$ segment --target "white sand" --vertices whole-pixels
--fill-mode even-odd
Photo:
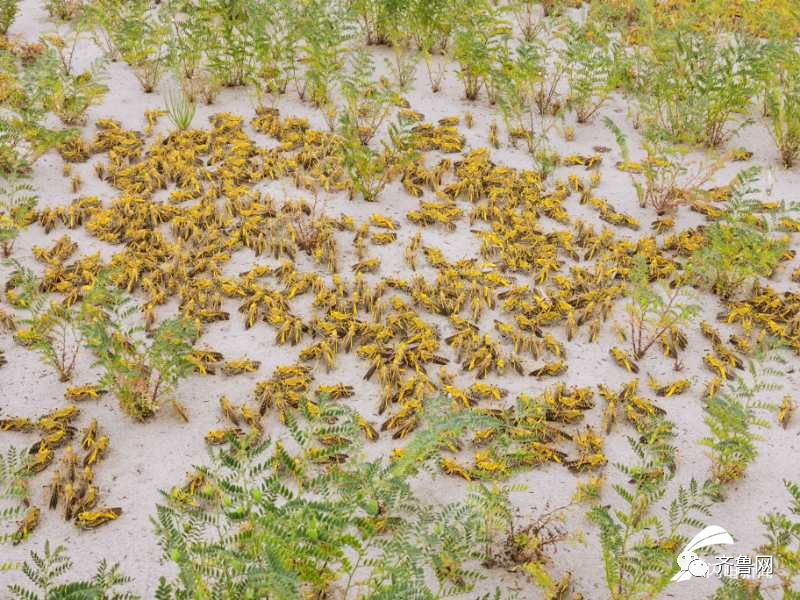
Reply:
[[[161,490],[181,482],[191,465],[207,460],[203,434],[222,423],[216,400],[224,392],[235,404],[250,398],[255,382],[269,378],[275,366],[292,363],[302,346],[273,346],[274,330],[264,323],[245,331],[235,302],[228,302],[231,321],[209,325],[202,341],[233,359],[244,355],[262,362],[259,373],[232,378],[193,376],[180,385],[177,397],[188,407],[192,420],[184,425],[167,407],[148,424],[136,424],[122,413],[112,395],[81,405],[80,427],[95,417],[112,441],[109,454],[95,469],[105,505],[124,507],[121,519],[89,533],[78,530],[57,513],[42,509],[42,523],[25,545],[2,549],[3,559],[24,559],[30,549],[41,550],[45,540],[66,545],[80,575],[90,575],[100,558],[121,562],[126,573],[136,578],[133,590],[150,599],[160,575],[170,575],[170,568],[160,564],[160,552],[150,521]],[[737,540],[733,553],[750,553],[765,540],[758,516],[787,504],[780,478],[800,478],[798,420],[784,430],[773,424],[759,445],[759,456],[742,481],[729,487],[727,500],[714,506],[709,522],[726,528]],[[681,375],[695,382],[689,393],[659,402],[676,426],[679,467],[673,488],[694,478],[702,480],[708,477],[710,462],[698,441],[708,433],[699,396],[710,375],[700,361],[710,344],[691,326],[689,350],[680,356],[685,367]],[[0,406],[2,413],[33,417],[63,404],[64,384],[30,352],[14,344],[9,335],[1,335],[0,344],[10,363],[0,370]],[[608,321],[597,344],[585,344],[585,329],[567,347],[570,368],[562,378],[541,381],[517,375],[487,378],[509,390],[509,401],[521,392],[536,393],[560,380],[579,386],[620,385],[629,378],[609,357],[608,348],[614,344]],[[376,205],[322,194],[328,215],[347,213],[360,222],[376,211],[402,222],[398,242],[385,247],[369,246],[370,256],[380,256],[383,276],[407,275],[401,250],[417,230],[404,216],[418,205],[396,182],[386,189]],[[407,97],[429,122],[470,111],[476,117],[473,129],[460,128],[467,138],[467,150],[486,146],[489,122],[500,119],[483,94],[477,102],[464,102],[459,81],[451,71],[440,94],[430,94],[421,64],[415,88]],[[109,92],[101,105],[91,108],[83,138],[92,139],[97,118],[113,117],[129,128],[144,128],[143,110],[163,107],[168,82],[162,82],[156,94],[144,95],[125,63],[111,63],[108,70]],[[575,589],[591,599],[607,597],[596,530],[584,517],[585,507],[571,508],[567,528],[585,534],[586,544],[562,547],[551,566],[555,576],[572,570]],[[561,466],[549,465],[515,477],[508,482],[527,484],[529,490],[512,496],[525,517],[538,514],[546,504],[567,504],[579,478]],[[754,164],[776,168],[775,199],[797,200],[800,172],[781,169],[773,142],[761,123],[747,128],[730,145],[744,145],[755,154]],[[602,115],[609,115],[629,133],[632,146],[636,138],[621,100],[605,108],[590,125],[575,125],[575,142],[556,141],[558,152],[591,154],[594,144],[615,148],[613,137],[602,124]],[[366,366],[353,355],[342,355],[335,373],[315,369],[316,383],[342,382],[356,385],[358,393],[352,404],[365,416],[376,422],[378,385],[361,379]],[[604,156],[603,181],[596,193],[641,221],[645,236],[654,211],[639,208],[628,176],[612,167],[620,158],[616,149]],[[65,204],[73,198],[58,155],[51,151],[36,163],[32,180],[39,194],[41,208]],[[434,227],[423,229],[423,243],[441,247],[449,259],[477,256],[478,246],[464,219],[453,234]],[[209,115],[222,110],[243,116],[247,124],[255,111],[245,89],[223,90],[213,107],[199,106],[193,126],[207,128]],[[55,27],[37,0],[24,0],[10,33],[32,40]],[[59,227],[48,236],[35,224],[17,241],[14,257],[40,271],[30,252],[33,245],[49,246],[66,231]],[[442,476],[433,481],[420,481],[419,490],[428,500],[447,502],[464,495],[463,481]],[[72,168],[85,182],[78,195],[98,195],[106,204],[115,197],[116,191],[93,175],[93,163],[104,158],[98,156]],[[671,364],[653,350],[641,363],[641,389],[645,389],[647,373],[662,381],[677,379]],[[631,459],[625,437],[636,434],[630,426],[621,422],[605,442],[610,463]],[[482,588],[491,589],[501,581],[520,591],[521,598],[539,598],[539,591],[523,575],[495,571]],[[713,578],[668,587],[665,597],[699,598],[708,594],[718,582]],[[309,116],[314,127],[326,128],[317,112],[290,94],[279,102],[282,115]],[[105,259],[118,250],[77,229],[67,233],[80,244],[80,256],[100,250]],[[519,168],[531,167],[527,154],[509,147],[501,133],[502,149],[492,152],[493,161]],[[310,197],[286,180],[258,186],[276,199]],[[97,381],[90,354],[83,350],[73,380],[77,384]],[[354,259],[349,235],[340,235],[340,267],[345,278]],[[225,272],[235,275],[254,263],[252,253],[246,250],[237,252]],[[575,196],[567,202],[571,214],[602,226],[594,211],[578,204]],[[100,54],[87,39],[75,59],[80,70]],[[33,500],[42,507],[49,470],[32,482]],[[704,318],[712,321],[721,306],[714,296],[703,295]],[[783,290],[791,286],[788,275],[798,262],[783,266],[772,284]],[[678,230],[702,222],[700,215],[681,209]],[[3,434],[2,446],[31,444],[30,435]],[[784,378],[784,393],[795,395],[800,376],[795,371]],[[386,455],[395,444],[385,436],[367,451]],[[748,163],[731,163],[717,179],[723,184]],[[292,301],[297,314],[307,314],[308,297]],[[598,424],[603,402],[598,398],[597,407],[589,413],[588,422]],[[617,503],[616,495],[607,484],[602,502]],[[268,417],[267,432],[280,432],[273,415]],[[0,589],[19,575],[0,574]],[[581,169],[559,169],[556,178],[574,172],[584,176]],[[605,471],[610,481],[619,480],[610,464]],[[492,314],[482,316],[482,325],[490,330]],[[425,316],[449,331],[446,320]],[[459,375],[458,384],[468,386],[472,377]],[[619,237],[632,236],[632,231],[614,228]],[[419,271],[428,277],[436,272],[426,267]],[[617,304],[616,316],[624,315],[622,303]],[[795,356],[785,368],[797,368]],[[176,306],[162,307],[162,317]],[[160,131],[165,131],[169,121],[162,119]],[[453,356],[443,344],[442,354]],[[275,263],[262,257],[255,262]],[[544,219],[545,227],[557,225]]]

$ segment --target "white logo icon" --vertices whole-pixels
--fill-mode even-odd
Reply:
[[[710,568],[708,564],[693,551],[709,546],[725,544],[733,544],[734,540],[726,530],[718,526],[709,526],[704,529],[688,542],[676,559],[680,571],[671,580],[675,582],[687,581],[695,577],[708,577]]]

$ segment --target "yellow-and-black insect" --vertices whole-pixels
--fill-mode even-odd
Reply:
[[[40,509],[34,506],[30,506],[26,511],[16,530],[12,536],[13,544],[16,545],[24,541],[33,530],[38,526],[40,517]]]
[[[561,360],[553,362],[545,363],[545,364],[531,371],[529,375],[539,378],[557,376],[566,372],[568,367],[565,361]]]
[[[780,406],[779,406],[777,418],[779,424],[785,429],[788,425],[793,416],[796,409],[796,404],[790,396],[786,395],[783,399]]]
[[[210,445],[220,445],[226,443],[231,437],[236,438],[243,436],[243,431],[239,428],[227,428],[229,429],[212,430],[207,433],[204,440]]]
[[[92,399],[96,399],[108,392],[96,385],[90,384],[78,386],[71,386],[67,388],[64,395],[65,399],[75,402],[79,402]]]
[[[103,434],[90,443],[83,461],[83,466],[91,466],[97,463],[106,453],[109,447],[109,438]]]
[[[240,359],[238,360],[230,360],[222,362],[220,369],[223,374],[229,376],[237,375],[247,373],[253,373],[257,372],[261,365],[260,361],[248,359]]]
[[[610,350],[610,354],[618,365],[630,373],[639,373],[639,367],[628,353],[617,347],[612,347]]]
[[[80,512],[76,515],[75,520],[77,526],[84,529],[90,529],[95,528],[119,518],[122,513],[122,509],[117,506],[112,508],[103,508],[91,511]]]
[[[732,369],[732,367],[711,354],[706,354],[703,358],[704,363],[707,367],[710,370],[721,379],[724,381],[735,379],[735,374]]]
[[[650,387],[655,392],[657,396],[668,397],[681,394],[691,387],[691,383],[686,379],[684,379],[664,384],[660,384],[650,375],[648,379]]]

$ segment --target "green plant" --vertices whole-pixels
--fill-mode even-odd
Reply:
[[[479,498],[442,507],[430,506],[416,498],[408,481],[436,456],[438,447],[447,439],[464,432],[476,419],[467,412],[432,412],[427,425],[418,432],[395,462],[363,460],[355,440],[360,436],[353,412],[322,400],[318,404],[305,403],[303,422],[287,419],[293,443],[232,439],[230,449],[212,454],[212,466],[196,469],[203,483],[196,492],[188,494],[180,487],[165,495],[166,503],[158,507],[157,531],[165,557],[178,567],[177,580],[161,583],[157,598],[190,598],[247,597],[272,598],[323,597],[335,591],[340,598],[439,598],[470,590],[478,574],[465,567],[467,562],[482,557],[483,520]]]
[[[641,48],[638,63],[639,95],[645,127],[659,136],[665,136],[674,141],[687,144],[703,144],[710,147],[719,146],[734,134],[737,129],[748,122],[746,115],[752,99],[757,92],[760,81],[769,67],[769,54],[760,42],[753,38],[741,36],[727,42],[721,42],[712,33],[681,27],[657,27],[648,38],[650,42],[648,46]],[[738,120],[738,127],[730,127]]]
[[[422,55],[432,93],[436,93],[440,90],[443,79],[447,71],[448,55],[446,51],[451,39],[456,20],[456,12],[457,6],[447,0],[413,0],[408,8],[409,14],[411,34]]]
[[[24,100],[20,97],[20,102],[7,112],[0,110],[0,174],[13,176],[28,173],[37,159],[49,149],[57,146],[73,135],[72,131],[56,131],[45,126],[46,114],[36,106],[24,104]]]
[[[163,321],[153,332],[149,341],[145,341],[142,328],[129,326],[128,322],[137,309],[134,303],[120,290],[111,286],[109,273],[103,273],[92,285],[84,296],[78,319],[79,328],[86,345],[97,357],[96,365],[102,368],[101,384],[114,393],[124,411],[136,420],[143,421],[153,416],[163,403],[169,399],[182,416],[183,410],[172,395],[178,383],[192,371],[189,355],[198,331],[194,323],[183,318],[174,318]]]
[[[121,58],[121,46],[123,39],[121,32],[128,14],[128,10],[138,6],[134,3],[126,3],[119,0],[93,0],[85,4],[81,17],[81,26],[88,30],[94,41],[103,51],[110,60],[115,62]]]
[[[304,3],[298,22],[303,64],[305,68],[301,77],[296,67],[294,74],[299,96],[304,99],[307,90],[315,107],[327,107],[331,101],[331,87],[344,64],[347,53],[346,43],[353,35],[351,22],[347,19],[346,8],[338,3],[332,3],[325,0],[310,0]]]
[[[45,0],[45,7],[50,15],[55,18],[62,21],[69,21],[79,16],[83,8],[83,0]]]
[[[369,55],[365,53],[358,53],[353,58],[347,73],[342,75],[340,87],[343,104],[340,114],[341,128],[347,132],[354,132],[363,145],[367,145],[401,99],[398,93],[386,80],[376,82],[372,79],[374,68]]]
[[[21,570],[34,587],[30,588],[17,584],[12,584],[7,587],[10,598],[21,600],[134,600],[139,597],[130,592],[117,590],[121,586],[129,583],[133,580],[121,573],[118,564],[111,566],[104,560],[100,562],[92,579],[88,580],[73,580],[65,583],[61,582],[66,574],[73,568],[73,563],[66,554],[66,548],[59,546],[52,550],[46,541],[43,556],[31,550],[31,563],[25,562]]]
[[[16,530],[17,523],[24,515],[28,509],[29,503],[29,492],[27,482],[29,472],[27,466],[29,459],[28,453],[20,451],[13,447],[9,447],[5,454],[0,453],[0,526],[0,545],[10,543],[18,543],[21,539]],[[9,561],[0,561],[0,572],[6,571],[17,568],[17,564]],[[15,531],[10,531],[6,526],[10,523],[14,523]]]
[[[759,548],[759,552],[774,556],[777,569],[777,574],[781,581],[781,586],[785,600],[796,600],[800,595],[800,591],[795,587],[800,584],[798,580],[800,576],[800,485],[794,482],[783,480],[784,485],[791,496],[790,514],[780,513],[771,513],[761,518],[762,523],[767,527],[767,543]]]
[[[599,506],[589,512],[588,517],[599,529],[606,582],[611,600],[654,600],[668,584],[675,572],[675,556],[688,539],[682,532],[686,528],[698,529],[704,526],[699,517],[708,515],[713,496],[713,486],[707,482],[701,486],[692,479],[688,487],[679,486],[674,500],[670,501],[666,519],[657,517],[657,510],[665,497],[674,474],[674,449],[663,434],[654,432],[665,431],[656,427],[641,440],[628,439],[638,461],[630,464],[616,464],[617,468],[629,482],[627,487],[620,484],[612,485],[622,501],[623,508]]]
[[[574,537],[568,532],[563,523],[568,506],[548,508],[534,518],[521,518],[520,511],[514,507],[509,496],[511,492],[524,491],[524,486],[500,487],[496,484],[490,486],[482,485],[472,486],[467,502],[475,505],[481,517],[482,538],[485,544],[483,564],[491,568],[521,569],[529,575],[548,597],[553,597],[561,582],[554,581],[547,569],[552,554],[560,544]],[[570,577],[567,573],[567,586]]]
[[[46,49],[33,66],[26,72],[27,86],[30,90],[30,97],[42,103],[44,109],[52,112],[66,125],[77,125],[85,122],[85,115],[90,106],[99,103],[108,89],[101,81],[106,66],[103,60],[95,61],[89,69],[79,74],[73,73],[73,60],[79,38],[76,34],[70,44],[58,36],[50,36],[42,38]]]
[[[49,149],[61,143],[75,133],[71,131],[59,131],[51,129],[46,125],[47,114],[50,109],[50,100],[41,87],[35,85],[35,80],[29,72],[33,70],[31,65],[23,62],[14,50],[14,46],[10,45],[0,49],[0,174],[20,174],[28,171],[36,160]],[[32,59],[34,63],[38,54],[34,53]]]
[[[800,522],[797,518],[800,514],[800,485],[784,479],[783,484],[791,497],[790,514],[775,512],[760,517],[761,522],[767,527],[767,542],[756,550],[759,554],[773,557],[773,573],[779,578],[779,583],[773,583],[771,579],[750,579],[726,577],[722,579],[722,584],[709,600],[765,600],[778,597],[778,592],[783,600],[798,600],[800,596],[800,589],[797,588],[800,571]]]
[[[646,138],[641,142],[646,152],[646,158],[640,163],[632,162],[626,137],[619,127],[609,118],[605,117],[604,122],[614,135],[623,158],[622,168],[628,171],[641,207],[650,206],[660,214],[675,211],[681,204],[690,204],[703,198],[704,193],[700,187],[711,181],[713,177],[725,164],[731,156],[726,154],[712,161],[698,162],[693,165],[687,164],[685,147],[676,146],[657,137]]]
[[[24,328],[16,330],[15,337],[18,342],[38,354],[44,363],[54,369],[58,373],[60,382],[68,382],[71,378],[82,343],[82,336],[77,321],[78,313],[75,308],[49,299],[47,295],[40,292],[41,284],[31,270],[14,261],[15,268],[10,279],[17,291],[15,298],[16,305],[29,311],[29,317],[22,320]]]
[[[16,238],[23,231],[32,223],[35,217],[35,210],[38,200],[31,185],[20,181],[12,177],[3,181],[0,187],[0,245],[3,257],[7,258],[11,255]]]
[[[767,361],[779,360],[779,356],[773,351],[761,351],[748,365],[749,382],[745,377],[739,377],[734,381],[729,381],[724,389],[705,401],[704,407],[706,414],[705,421],[710,431],[710,436],[702,439],[700,443],[709,449],[712,462],[712,479],[719,484],[726,484],[744,477],[747,467],[756,459],[758,452],[756,442],[763,439],[754,432],[754,427],[769,428],[769,421],[759,417],[757,411],[770,411],[775,409],[774,405],[756,399],[765,392],[774,392],[780,389],[780,385],[763,381],[764,376],[779,378],[784,374],[780,371],[763,366]]]
[[[728,203],[728,209],[719,220],[709,225],[705,232],[706,242],[690,256],[685,266],[687,281],[711,287],[712,291],[724,299],[730,298],[746,283],[755,281],[760,277],[770,277],[786,248],[786,240],[772,236],[765,227],[769,224],[756,216],[760,203],[751,197],[758,191],[754,186],[760,172],[755,167],[740,172],[730,187],[731,194]]]
[[[565,105],[575,110],[578,123],[588,123],[608,100],[621,81],[621,74],[616,66],[619,48],[612,38],[597,27],[586,25],[579,27],[573,24],[568,33],[568,44],[564,57],[567,68],[566,78],[569,88]]]
[[[393,178],[400,174],[413,160],[416,154],[413,148],[413,136],[406,125],[393,123],[389,124],[388,141],[381,140],[382,150],[378,151],[361,142],[361,136],[354,124],[345,113],[342,120],[342,141],[339,147],[346,177],[349,182],[352,196],[356,193],[360,193],[365,201],[373,202]]]
[[[179,78],[191,80],[202,67],[204,59],[204,52],[206,35],[204,19],[197,15],[195,19],[186,19],[184,11],[186,5],[182,2],[168,2],[163,5],[163,13],[170,26],[169,45],[169,56],[171,64],[177,72]]]
[[[97,21],[97,25],[105,30],[107,39],[111,40],[117,53],[132,69],[134,74],[141,85],[145,93],[151,93],[156,87],[168,65],[170,57],[169,52],[170,27],[157,12],[152,11],[148,0],[132,0],[128,2],[117,3],[111,17]]]
[[[386,64],[393,74],[395,85],[401,90],[406,91],[413,81],[419,56],[414,45],[414,16],[411,7],[406,3],[390,0],[381,2],[384,14],[381,20],[383,24],[382,29],[392,51],[391,59],[385,59]]]
[[[196,109],[196,105],[194,101],[185,94],[183,90],[172,90],[167,95],[165,100],[166,104],[167,115],[177,130],[184,131],[189,128],[194,117]]]
[[[558,162],[557,155],[553,152],[549,140],[549,132],[556,126],[553,120],[547,118],[547,112],[554,110],[556,83],[548,76],[547,57],[547,47],[539,43],[521,43],[513,56],[504,56],[500,67],[494,78],[497,89],[497,101],[512,140],[523,139],[544,180],[554,170]]]
[[[251,24],[253,30],[255,59],[257,66],[253,81],[259,101],[263,106],[263,97],[268,96],[274,99],[285,92],[297,67],[300,51],[299,47],[300,29],[296,12],[296,7],[293,3],[284,1],[257,4]]]
[[[511,0],[509,3],[510,10],[518,26],[522,33],[524,41],[529,43],[535,41],[537,37],[545,27],[544,19],[539,17],[539,7],[542,3],[538,0]]]
[[[17,5],[19,0],[0,0],[0,34],[5,35],[13,22],[17,13],[18,9]]]
[[[469,100],[476,100],[482,87],[488,83],[494,69],[501,50],[508,37],[508,28],[499,18],[499,12],[483,0],[472,0],[461,4],[463,14],[459,20],[459,25],[454,34],[453,57],[459,67],[457,74],[464,88],[465,97]]]
[[[673,327],[690,323],[700,312],[701,306],[686,301],[689,292],[686,287],[676,285],[672,287],[665,285],[656,286],[650,283],[650,269],[644,257],[637,255],[630,273],[629,283],[627,293],[630,300],[626,307],[629,320],[631,342],[634,355],[638,358],[644,357],[649,349]]]
[[[771,132],[781,156],[784,167],[791,168],[800,155],[800,51],[791,46],[783,49],[778,67],[773,72],[767,83],[765,93],[767,110],[769,118]]]
[[[198,27],[202,33],[200,38],[203,42],[203,49],[211,75],[217,82],[226,87],[242,86],[252,80],[256,66],[255,44],[252,34],[251,20],[255,17],[255,10],[251,8],[250,3],[244,3],[234,0],[197,0],[188,5],[186,10],[191,16],[187,21],[190,27],[194,28],[195,32],[188,35],[197,35]]]

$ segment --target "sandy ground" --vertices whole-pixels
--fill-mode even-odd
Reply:
[[[78,427],[96,417],[111,441],[111,451],[95,471],[106,505],[123,507],[125,513],[118,521],[91,532],[80,532],[54,512],[42,510],[42,523],[26,544],[1,550],[3,559],[24,559],[30,549],[41,549],[45,540],[65,545],[77,564],[76,573],[87,576],[101,558],[120,563],[136,581],[133,589],[146,598],[152,597],[158,578],[171,572],[162,564],[151,521],[161,490],[182,481],[190,466],[207,460],[203,433],[222,424],[216,401],[223,392],[235,403],[249,398],[256,382],[268,378],[275,366],[293,363],[301,347],[273,346],[274,331],[264,323],[246,331],[232,302],[232,320],[209,326],[202,341],[231,358],[245,356],[262,361],[259,373],[232,378],[193,376],[181,384],[177,396],[189,409],[191,421],[184,425],[167,409],[148,424],[135,424],[123,414],[110,394],[97,403],[83,403]],[[758,458],[742,481],[730,487],[726,501],[715,505],[709,522],[724,527],[736,537],[735,554],[751,552],[764,540],[758,516],[787,505],[781,478],[799,479],[800,424],[796,421],[785,430],[775,425],[765,431]],[[711,347],[695,327],[690,327],[690,350],[683,355],[683,375],[695,382],[689,393],[659,402],[676,426],[679,466],[675,484],[707,478],[710,462],[698,441],[708,433],[699,397],[709,376],[700,359]],[[10,363],[0,370],[0,407],[4,413],[33,417],[63,404],[64,384],[32,354],[3,334],[0,343]],[[585,344],[585,331],[567,345],[570,369],[561,379],[540,381],[515,375],[488,379],[510,391],[509,400],[522,392],[534,394],[562,379],[570,385],[618,387],[629,379],[610,359],[607,349],[614,343],[608,322],[597,344]],[[398,181],[387,188],[376,206],[334,195],[322,197],[327,215],[347,214],[361,222],[377,211],[402,223],[398,242],[385,247],[370,246],[370,255],[381,257],[384,277],[406,273],[401,250],[418,229],[405,219],[405,212],[417,208],[417,200],[405,195]],[[422,112],[428,122],[469,111],[475,116],[474,128],[460,127],[467,139],[466,150],[486,146],[488,125],[499,116],[483,96],[476,102],[463,101],[460,83],[451,71],[439,94],[431,94],[420,64],[416,86],[407,96],[413,108]],[[125,63],[110,63],[108,73],[109,92],[101,105],[91,108],[83,137],[91,139],[97,118],[114,117],[128,128],[143,129],[145,109],[162,108],[169,85],[165,80],[156,93],[144,95]],[[591,599],[606,597],[599,544],[594,528],[585,518],[585,506],[570,508],[567,528],[585,535],[585,542],[563,546],[554,559],[553,573],[573,572],[575,589]],[[512,495],[523,516],[535,516],[548,504],[558,506],[569,502],[579,477],[554,464],[511,478],[528,489]],[[800,172],[782,170],[767,130],[759,124],[747,128],[730,144],[754,151],[754,164],[775,168],[774,199],[797,200]],[[623,101],[607,106],[590,125],[575,125],[575,142],[556,141],[558,152],[591,154],[594,144],[616,148],[611,134],[601,123],[602,114],[611,116],[629,135],[637,157],[636,138]],[[599,195],[642,222],[644,236],[654,212],[639,207],[628,176],[612,167],[620,158],[616,149],[605,156]],[[353,404],[361,413],[376,422],[378,384],[361,381],[365,365],[353,355],[345,355],[331,375],[316,368],[317,383],[345,382],[358,386]],[[36,163],[32,180],[40,196],[40,208],[65,204],[73,198],[58,155],[51,151]],[[452,234],[437,228],[423,229],[423,243],[441,247],[449,260],[477,256],[478,246],[465,221]],[[193,125],[207,128],[209,115],[222,110],[243,116],[246,123],[254,114],[253,102],[244,90],[224,90],[213,106],[199,106]],[[32,40],[55,27],[37,1],[25,0],[10,33]],[[429,500],[445,502],[460,498],[466,489],[461,480],[441,476],[421,481],[418,488]],[[35,224],[18,240],[14,255],[22,262],[40,270],[31,253],[32,245],[50,245],[65,231],[57,229],[48,236]],[[93,175],[93,165],[101,156],[72,168],[86,182],[78,195],[97,195],[107,204],[117,192]],[[488,590],[501,583],[520,591],[520,598],[538,598],[540,592],[521,575],[496,571],[481,587]],[[663,381],[677,378],[671,362],[652,352],[641,363],[641,388],[645,389],[647,373]],[[606,440],[609,463],[629,461],[631,455],[625,437],[636,433],[623,423]],[[663,597],[703,598],[718,584],[712,579],[669,586]],[[316,128],[326,128],[319,114],[290,94],[279,102],[282,115],[307,116]],[[83,256],[98,251],[107,259],[115,250],[78,229],[69,232]],[[491,154],[494,161],[521,169],[531,166],[526,154],[505,144]],[[278,200],[311,197],[286,180],[258,186]],[[78,384],[96,381],[89,352],[83,351],[73,381]],[[225,270],[233,275],[257,262],[250,251],[239,251]],[[75,58],[80,69],[99,55],[99,50],[87,39]],[[342,274],[349,278],[349,266],[354,260],[348,235],[340,239]],[[570,214],[600,224],[595,213],[572,198],[568,202]],[[713,296],[700,297],[704,318],[713,321],[720,305]],[[787,289],[796,260],[782,267],[773,284],[778,289]],[[783,381],[785,389],[770,399],[779,400],[783,393],[795,394],[800,375],[791,371]],[[6,434],[0,447],[29,445],[32,439],[22,434]],[[32,482],[33,498],[42,506],[47,473]],[[700,216],[683,209],[677,230],[701,223]],[[387,454],[395,444],[384,438],[368,449],[371,454]],[[718,175],[722,184],[748,163],[733,163]],[[308,297],[293,301],[293,309],[303,315]],[[602,405],[600,400],[587,421],[598,424]],[[603,503],[617,503],[614,492],[606,485]],[[0,574],[0,589],[18,577],[13,574]],[[281,433],[273,415],[266,430]],[[788,357],[787,372],[797,367],[796,357]],[[611,482],[618,479],[611,465],[605,470]],[[555,177],[579,172],[575,169],[560,169]],[[631,236],[630,231],[614,228],[617,236]],[[481,318],[488,331],[493,314]],[[469,385],[470,376],[459,376],[458,383]],[[436,272],[423,268],[420,272],[429,278]],[[159,131],[166,131],[168,121],[163,118]],[[162,307],[162,317],[175,306]],[[614,316],[624,314],[620,302]],[[247,129],[254,139],[267,140]]]

